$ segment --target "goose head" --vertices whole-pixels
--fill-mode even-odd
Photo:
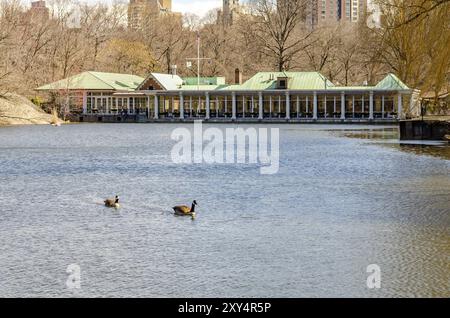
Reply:
[[[195,199],[192,203],[191,212],[190,211],[191,219],[194,220],[195,220],[196,216],[195,207],[199,205],[198,204],[196,200]]]

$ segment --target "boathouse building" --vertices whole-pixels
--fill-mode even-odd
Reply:
[[[223,77],[195,78],[183,78],[177,75],[152,73],[146,78],[130,75],[95,72],[86,72],[37,88],[37,91],[51,93],[55,96],[64,96],[63,100],[68,100],[70,113],[81,121],[135,122],[207,120],[214,121],[274,121],[307,122],[323,121],[328,122],[394,122],[408,115],[416,115],[419,111],[414,92],[393,74],[389,74],[375,86],[336,86],[319,72],[260,72],[241,84],[241,74],[236,74],[235,84],[226,84]]]

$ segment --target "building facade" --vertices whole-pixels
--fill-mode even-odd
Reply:
[[[218,11],[218,18],[217,16],[218,23],[220,23],[226,26],[229,26],[233,24],[238,15],[241,11],[241,6],[239,2],[239,0],[223,0],[223,2],[222,9]]]
[[[336,86],[318,72],[264,72],[258,73],[242,84],[224,84],[224,78],[212,78],[202,79],[201,85],[189,78],[184,79],[176,75],[152,73],[145,79],[131,75],[90,72],[86,72],[76,76],[43,86],[36,90],[43,92],[74,92],[82,102],[78,116],[81,121],[108,121],[112,122],[131,121],[171,121],[178,120],[245,121],[313,122],[317,121],[336,122],[394,122],[408,114],[416,114],[419,110],[412,90],[403,83],[393,74],[389,74],[375,86],[346,87]]]
[[[342,12],[341,19],[348,22],[352,22],[355,23],[366,17],[367,9],[368,11],[367,5],[368,1],[366,0],[342,0],[341,2]]]
[[[342,22],[356,23],[365,17],[368,9],[368,0],[309,0],[307,7],[307,23],[309,24],[314,28],[320,26],[333,25]]]
[[[31,3],[31,7],[28,12],[30,14],[34,17],[46,20],[50,18],[50,11],[48,7],[46,6],[46,2],[42,0],[38,0],[40,1],[32,1]]]
[[[128,7],[128,24],[129,28],[134,30],[138,29],[143,25],[144,19],[148,18],[152,16],[157,16],[165,14],[168,14],[172,12],[172,0],[130,0]]]

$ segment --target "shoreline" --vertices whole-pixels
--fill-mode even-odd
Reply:
[[[275,121],[271,122],[265,121],[260,122],[240,121],[227,122],[221,121],[203,121],[201,122],[205,125],[211,125],[215,124],[222,125],[269,125],[273,124],[275,125],[298,126],[310,126],[314,125],[325,126],[329,125],[344,126],[352,126],[359,127],[363,126],[380,127],[384,127],[399,128],[399,123],[384,123],[380,122],[376,123],[362,122],[353,123],[349,122],[299,122],[279,122]],[[116,124],[123,125],[150,125],[154,124],[157,125],[168,124],[172,125],[195,124],[194,119],[189,121],[163,121],[141,122],[72,122],[74,121],[66,122],[61,122],[59,126],[74,125],[92,125],[96,124],[105,125],[112,125]],[[8,127],[31,126],[35,125],[40,126],[44,126],[48,125],[53,126],[57,126],[51,123],[31,123],[27,124],[23,123],[11,124],[4,124],[0,123],[0,127]]]
[[[188,118],[163,118],[155,119],[140,115],[130,115],[126,116],[114,115],[69,115],[68,118],[72,123],[99,123],[103,124],[112,123],[116,123],[120,124],[127,123],[152,124],[178,124],[193,123],[197,121],[201,121],[206,124],[210,123],[213,124],[283,124],[300,125],[304,124],[308,125],[315,124],[319,124],[354,125],[385,125],[398,126],[400,121],[396,119],[380,119],[348,118],[344,120],[339,118],[321,118],[317,119],[307,118],[293,118],[289,119],[283,118],[266,118],[262,119],[254,118],[239,118],[235,119],[227,118],[211,118],[207,119],[203,118],[196,118],[192,117]]]
[[[42,125],[51,124],[60,125],[63,121],[58,118],[57,114],[47,114],[38,106],[34,104],[29,100],[26,97],[12,93],[9,93],[0,97],[0,126],[30,125]]]

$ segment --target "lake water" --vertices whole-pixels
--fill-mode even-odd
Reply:
[[[448,146],[436,145],[420,146],[398,144],[397,129],[384,127],[305,125],[280,125],[280,173],[273,175],[260,175],[258,165],[174,165],[169,154],[175,142],[170,139],[171,132],[178,126],[167,124],[81,124],[57,128],[49,126],[0,127],[0,296],[90,297],[94,296],[169,297],[381,297],[389,296],[420,297],[450,297],[450,155]],[[189,204],[195,198],[199,204],[197,220],[172,216],[171,207],[178,204]],[[381,289],[368,289],[366,284],[368,264],[377,264],[381,270]],[[75,263],[81,268],[81,289],[66,288],[67,267]],[[101,206],[102,200],[116,194],[122,197],[122,208],[118,211]]]

